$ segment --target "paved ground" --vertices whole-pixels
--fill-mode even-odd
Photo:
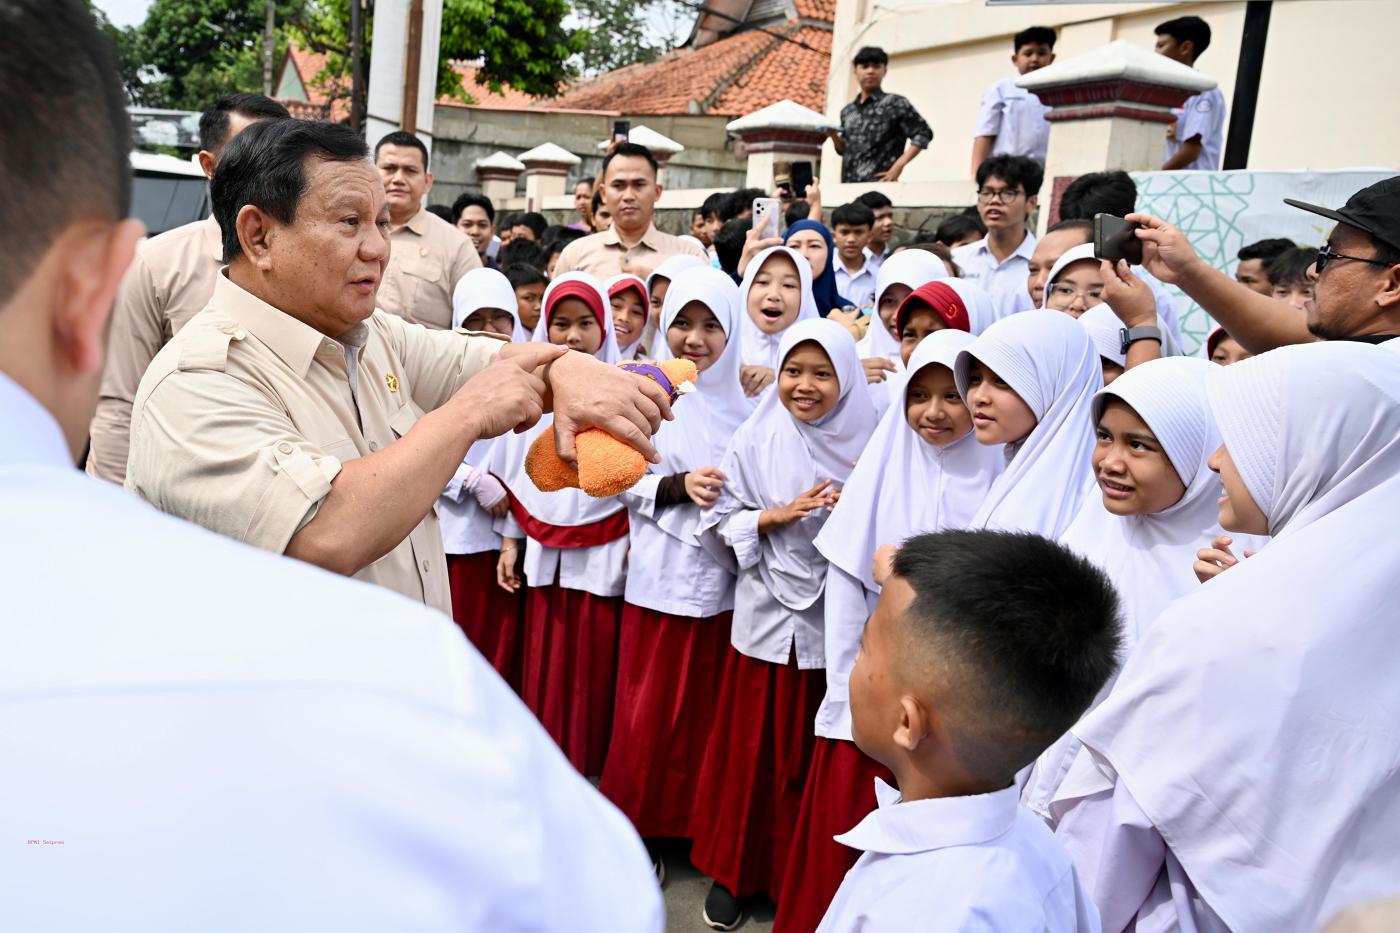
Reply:
[[[709,929],[701,919],[701,911],[709,886],[709,879],[699,873],[688,861],[689,843],[677,841],[662,844],[662,851],[668,869],[664,893],[667,916],[667,933],[709,933]],[[774,906],[765,898],[752,898],[745,905],[748,917],[738,929],[745,932],[771,930]]]

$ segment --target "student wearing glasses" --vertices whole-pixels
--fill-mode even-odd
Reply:
[[[1036,237],[1027,230],[1027,218],[1035,208],[1043,177],[1043,165],[1030,157],[998,154],[983,161],[977,171],[977,210],[988,232],[983,238],[953,250],[953,259],[963,271],[963,277],[975,282],[992,296],[998,317],[1034,308],[1026,289],[1030,259],[1036,247]]]

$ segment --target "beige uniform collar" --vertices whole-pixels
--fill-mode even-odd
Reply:
[[[427,212],[426,208],[420,207],[419,212],[414,215],[407,223],[400,227],[395,230],[407,230],[418,236],[424,235],[424,223]]]
[[[211,306],[231,316],[248,332],[264,344],[301,378],[306,377],[317,352],[324,344],[332,342],[330,338],[287,313],[271,305],[230,281],[224,272],[217,277]],[[341,336],[336,343],[362,349],[367,339],[367,326],[362,323]]]
[[[660,250],[655,238],[659,233],[653,222],[649,224],[638,244],[654,250]],[[607,230],[602,233],[603,244],[607,246],[624,246],[614,226],[610,226]]]

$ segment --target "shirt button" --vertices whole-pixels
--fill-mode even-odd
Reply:
[[[422,562],[422,569],[424,573],[429,572],[430,568],[430,563],[426,560]]]
[[[278,446],[278,451],[283,454],[286,455],[293,453],[294,448],[289,442],[281,442]]]
[[[371,441],[368,445],[369,449],[373,452],[379,449],[377,442]]]

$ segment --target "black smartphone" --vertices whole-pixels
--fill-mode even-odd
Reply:
[[[1094,257],[1115,262],[1121,259],[1133,265],[1141,265],[1143,257],[1142,242],[1136,237],[1135,232],[1141,225],[1113,215],[1099,213],[1093,217]]]
[[[807,187],[813,180],[813,163],[809,161],[797,161],[792,163],[790,172],[793,191],[796,198],[801,199],[806,197]]]
[[[613,123],[613,141],[624,142],[628,140],[630,133],[630,121],[626,120],[615,120]]]

